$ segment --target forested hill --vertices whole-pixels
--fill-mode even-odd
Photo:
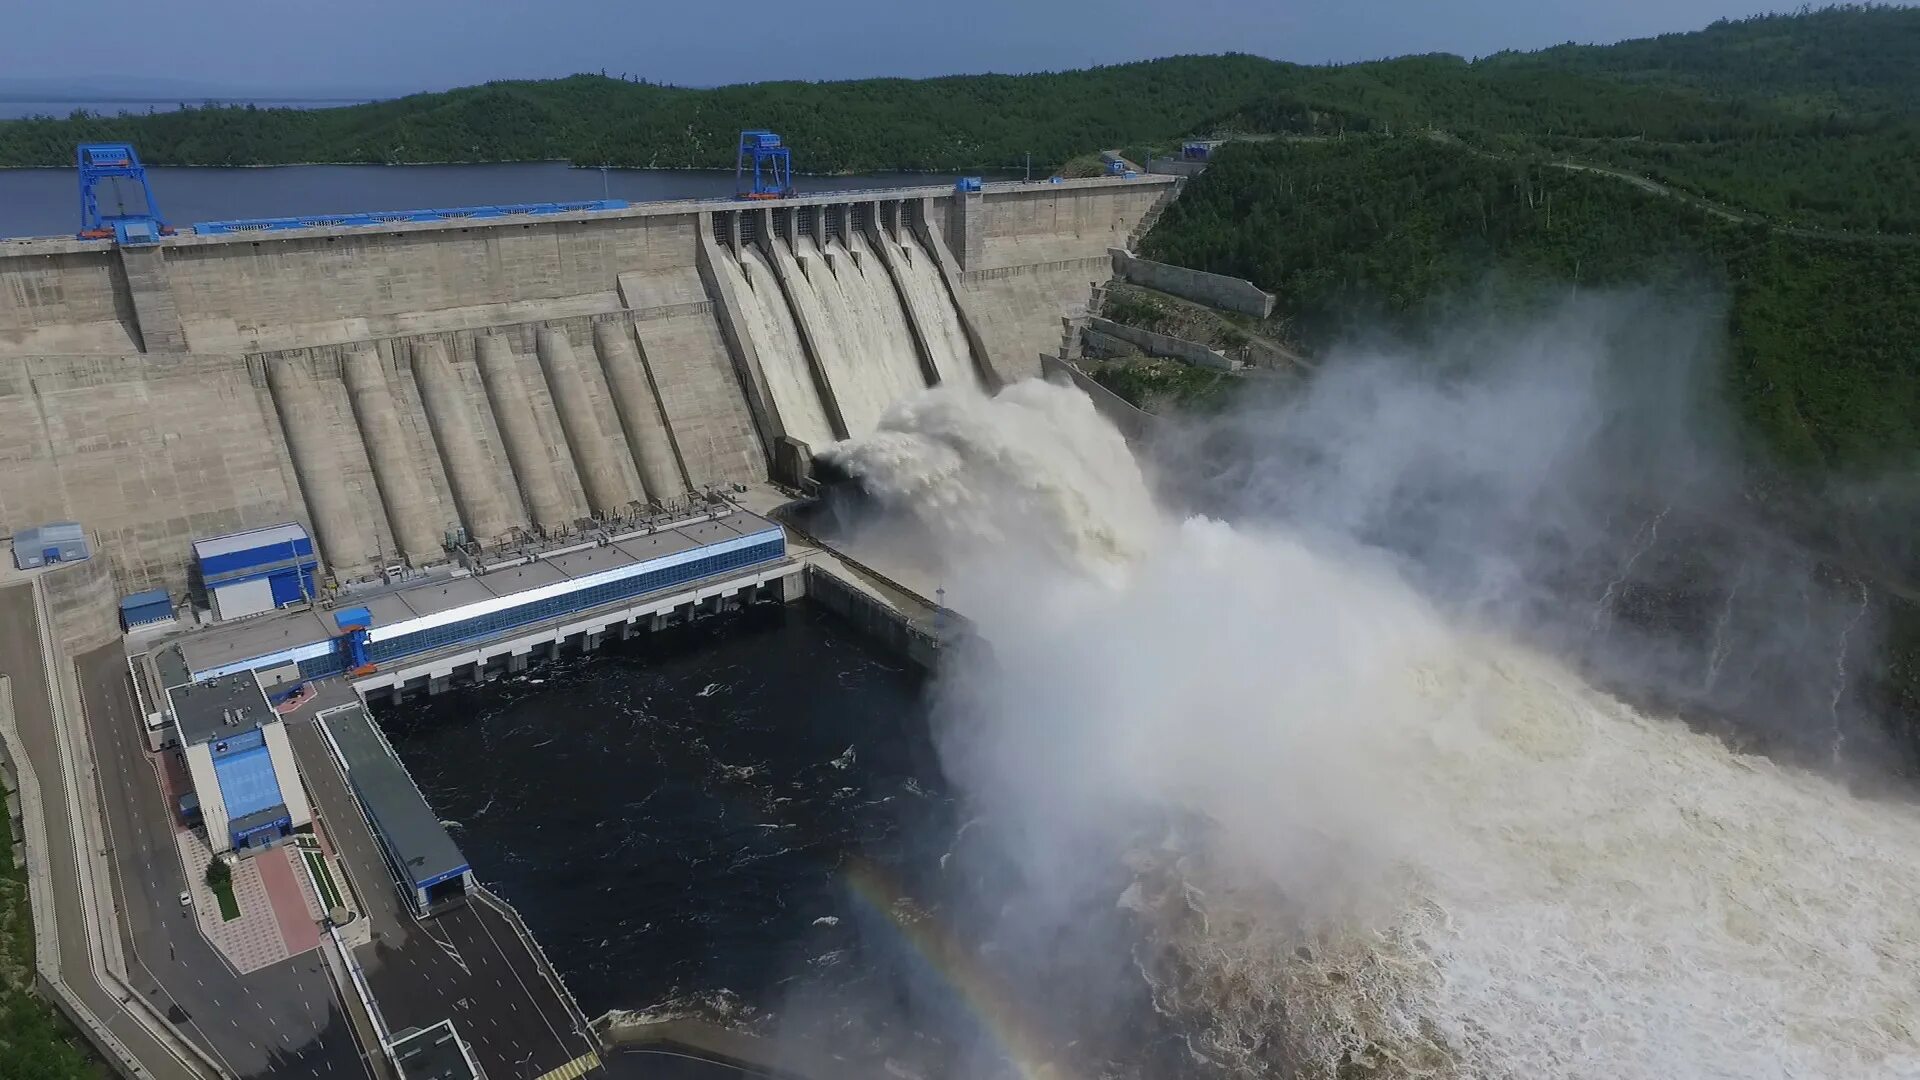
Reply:
[[[1920,10],[1890,7],[1846,7],[1716,24],[1700,31],[1608,46],[1563,46],[1532,53],[1502,53],[1473,62],[1442,54],[1336,66],[1303,66],[1242,55],[1174,58],[1061,73],[678,88],[595,74],[535,82],[505,82],[352,107],[306,111],[213,107],[134,117],[91,116],[0,122],[0,165],[66,165],[76,141],[130,139],[155,163],[423,162],[550,159],[654,167],[729,167],[738,129],[768,126],[786,135],[804,172],[1016,166],[1030,153],[1036,168],[1052,168],[1094,150],[1121,146],[1141,151],[1227,130],[1302,135],[1399,134],[1437,128],[1485,149],[1576,159],[1631,169],[1752,212],[1808,226],[1920,233]]]

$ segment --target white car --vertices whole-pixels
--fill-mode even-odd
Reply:
[[[183,908],[192,906],[192,900],[191,893],[187,891],[182,891],[179,895],[179,903]]]

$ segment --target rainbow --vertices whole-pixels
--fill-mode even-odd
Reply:
[[[983,1031],[989,1034],[1022,1080],[1069,1080],[1069,1073],[1050,1060],[1046,1042],[1030,1027],[1030,1015],[1019,1006],[1000,980],[977,963],[968,949],[930,916],[902,911],[898,901],[904,894],[878,865],[855,858],[845,877],[852,894],[865,906],[893,926],[930,973],[938,976],[968,1008]]]

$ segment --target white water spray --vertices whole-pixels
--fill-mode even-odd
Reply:
[[[1287,1062],[1307,1077],[1920,1077],[1920,1025],[1913,978],[1920,964],[1920,813],[1855,797],[1831,779],[1731,752],[1719,741],[1629,708],[1512,640],[1450,622],[1404,583],[1386,559],[1357,542],[1165,516],[1119,436],[1072,390],[1027,382],[992,399],[937,390],[893,411],[876,434],[832,451],[886,507],[913,518],[946,548],[956,606],[973,619],[993,656],[947,679],[942,748],[949,772],[976,803],[1005,822],[1037,895],[1082,894],[1109,869],[1085,866],[1084,840],[1160,814],[1205,821],[1198,832],[1133,843],[1138,884],[1121,895],[1157,946],[1140,960],[1159,1006],[1189,1028],[1193,1051],[1231,1075],[1263,1075]]]

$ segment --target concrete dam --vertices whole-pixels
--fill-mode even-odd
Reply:
[[[1174,177],[1138,177],[995,184],[964,193],[945,186],[792,197],[774,202],[682,201],[530,217],[168,236],[146,246],[73,238],[0,241],[0,532],[74,519],[91,531],[121,590],[187,590],[191,541],[290,520],[307,525],[338,582],[362,581],[392,566],[443,562],[456,544],[498,549],[671,505],[691,492],[802,476],[814,448],[871,431],[889,402],[932,383],[972,383],[988,390],[1039,372],[1038,357],[1060,350],[1063,324],[1112,273],[1112,257],[1179,188]]]

